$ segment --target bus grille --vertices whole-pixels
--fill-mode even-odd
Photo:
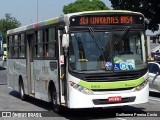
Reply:
[[[97,75],[98,74],[94,75],[85,75],[85,80],[89,82],[107,82],[116,81],[131,80],[137,79],[141,76],[138,74],[117,74],[113,75],[115,74],[111,75],[101,74]]]

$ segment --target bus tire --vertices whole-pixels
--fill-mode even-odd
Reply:
[[[59,104],[58,106],[57,99],[57,93],[55,89],[55,87],[52,94],[52,107],[54,111],[54,112],[59,113],[61,111],[60,106]]]
[[[21,80],[20,79],[19,88],[20,99],[24,101],[25,99],[26,101],[26,97],[24,89],[23,81]]]

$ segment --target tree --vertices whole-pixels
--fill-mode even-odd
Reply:
[[[159,26],[158,25],[160,22],[160,0],[110,0],[112,5],[113,9],[128,10],[139,12],[141,12],[149,22],[148,26],[146,27],[149,29],[153,31],[158,30]]]
[[[78,0],[73,3],[68,4],[68,5],[63,7],[63,11],[65,14],[77,12],[87,11],[91,11],[95,10],[93,11],[98,10],[105,10],[110,9],[100,0]]]
[[[5,39],[7,31],[10,29],[13,29],[18,27],[22,24],[15,18],[10,16],[12,15],[8,13],[6,14],[5,15],[5,19],[0,19],[0,32],[3,34],[4,38]]]

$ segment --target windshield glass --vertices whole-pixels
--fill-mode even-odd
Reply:
[[[136,31],[130,31],[122,37],[124,31],[109,32],[105,31],[101,32],[95,31],[90,31],[86,32],[77,32],[71,33],[70,39],[69,56],[69,66],[71,70],[80,71],[112,71],[137,70],[146,67],[145,54],[142,53],[145,53],[144,41],[144,37],[143,33]]]
[[[135,31],[129,31],[127,35],[121,39],[119,39],[119,38],[122,33],[121,31],[119,32],[113,32],[113,48],[114,66],[114,70],[137,70],[142,69],[146,67],[146,56],[145,52],[146,52],[144,45],[145,45],[144,35],[143,32]]]

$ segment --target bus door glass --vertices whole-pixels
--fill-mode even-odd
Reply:
[[[65,103],[66,100],[67,102],[67,88],[66,73],[66,63],[68,62],[65,62],[66,58],[65,54],[64,56],[64,51],[62,47],[62,43],[61,39],[62,41],[63,30],[59,30],[58,32],[59,38],[59,52],[60,50],[59,55],[60,71],[59,69],[60,73],[60,79],[61,93],[61,102],[64,103]]]
[[[34,34],[28,34],[27,37],[27,57],[26,55],[27,59],[27,63],[26,67],[27,65],[27,69],[28,83],[28,92],[30,93],[34,93],[34,86],[33,71],[33,48]]]

